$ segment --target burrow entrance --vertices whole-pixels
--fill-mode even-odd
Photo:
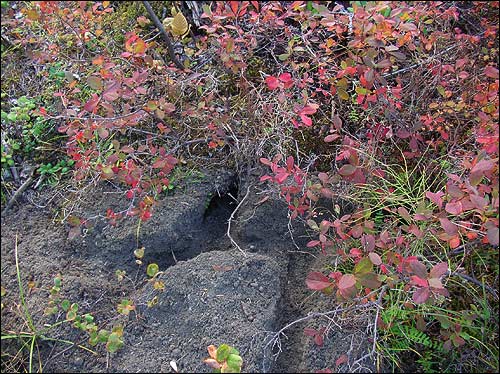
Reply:
[[[176,230],[177,238],[166,241],[159,237],[157,246],[146,261],[157,263],[162,270],[175,265],[178,261],[185,261],[195,257],[202,253],[217,250],[223,251],[230,249],[231,244],[227,234],[228,222],[238,203],[237,199],[238,195],[238,185],[234,180],[226,189],[213,192],[208,194],[204,201],[200,201],[203,207],[199,209],[195,209],[187,210],[181,219],[182,222],[175,224]],[[162,233],[158,233],[158,237],[162,235]],[[200,218],[200,212],[203,212]]]

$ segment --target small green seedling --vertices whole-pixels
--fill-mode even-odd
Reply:
[[[221,344],[218,348],[213,345],[208,346],[207,349],[210,357],[205,359],[204,362],[214,369],[214,372],[219,373],[240,373],[243,361],[239,354],[238,350],[226,344]]]

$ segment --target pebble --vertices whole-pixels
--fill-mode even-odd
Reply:
[[[77,368],[81,367],[83,364],[83,358],[81,357],[76,357],[74,360],[74,366]]]

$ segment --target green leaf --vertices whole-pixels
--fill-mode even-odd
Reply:
[[[216,360],[221,363],[225,361],[228,357],[230,353],[231,349],[230,348],[227,344],[222,344],[222,345],[218,347],[216,354]]]
[[[242,360],[242,359],[239,355],[235,354],[229,354],[229,355],[227,359],[227,364],[228,366],[232,371],[233,372],[237,373],[241,372]]]
[[[354,274],[358,275],[359,274],[365,274],[371,272],[373,269],[373,264],[368,257],[364,257],[355,265],[354,270]]]
[[[306,221],[308,222],[307,223],[310,228],[317,231],[318,229],[319,231],[319,228],[317,224],[314,220],[310,219]]]
[[[72,311],[74,310],[69,310],[66,315],[66,319],[69,321],[71,321],[75,319],[76,317],[76,312]]]
[[[62,309],[66,312],[69,310],[70,306],[70,301],[66,299],[62,301],[61,305]]]
[[[231,348],[230,350],[230,354],[239,355],[239,351],[235,348],[233,347],[229,347]]]
[[[153,277],[159,272],[159,268],[157,264],[156,263],[152,263],[150,264],[149,264],[146,271],[148,276]]]
[[[290,54],[286,53],[278,55],[278,59],[281,61],[285,61],[289,58]]]
[[[98,332],[98,341],[101,343],[106,343],[108,340],[110,333],[108,330],[103,329]]]
[[[92,346],[96,346],[99,341],[98,340],[98,336],[97,332],[92,332],[91,334],[90,332],[89,344]]]
[[[124,346],[124,344],[122,339],[121,338],[118,334],[119,333],[111,333],[108,338],[108,340],[106,346],[107,350],[111,353],[114,353]]]
[[[61,282],[62,282],[60,277],[56,277],[55,279],[54,277],[54,283],[55,287],[61,287]]]
[[[87,83],[90,88],[97,90],[102,90],[103,88],[103,83],[101,78],[97,76],[89,76],[87,79]]]

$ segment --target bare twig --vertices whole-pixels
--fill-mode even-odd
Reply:
[[[284,331],[297,324],[303,322],[307,321],[314,318],[321,317],[326,317],[333,314],[333,315],[344,312],[359,309],[364,309],[372,306],[378,304],[374,302],[369,302],[361,305],[354,305],[350,307],[344,308],[337,308],[333,310],[325,312],[312,312],[305,316],[291,322],[286,325],[277,332],[273,334],[266,344],[265,349],[272,343],[275,345],[280,338],[281,335],[284,335]]]
[[[499,296],[496,290],[489,286],[484,283],[481,282],[475,278],[465,274],[458,272],[448,272],[448,276],[456,276],[475,284],[480,287],[483,287],[489,292],[497,299],[499,299]]]
[[[11,207],[21,194],[31,185],[34,180],[33,175],[31,175],[19,188],[12,196],[6,205],[6,206],[2,212],[2,214],[6,214]]]
[[[386,291],[388,285],[384,285],[381,290],[377,300],[377,304],[380,308],[377,308],[375,317],[374,321],[373,334],[373,342],[371,354],[376,354],[376,360],[377,364],[379,361],[379,357],[378,359],[379,354],[376,350],[377,337],[378,329],[377,330],[378,323],[378,319],[380,310],[382,307],[381,302],[382,304],[382,299]]]
[[[155,25],[160,31],[163,38],[167,46],[169,56],[178,69],[184,70],[184,67],[175,54],[173,46],[169,36],[168,35],[162,24],[154,12],[151,6],[148,1],[143,1],[143,4]]]
[[[455,44],[438,53],[432,56],[427,59],[411,65],[407,67],[400,69],[396,71],[384,74],[383,75],[384,78],[406,72],[407,71],[421,66],[431,61],[435,58],[444,54],[453,49],[454,49],[458,48]]]
[[[250,186],[247,186],[247,191],[244,197],[243,198],[232,213],[228,221],[228,224],[227,235],[233,245],[245,256],[247,256],[246,255],[245,251],[241,249],[241,248],[232,237],[230,233],[232,220],[234,219],[236,213],[243,203],[248,196],[250,191]]]

